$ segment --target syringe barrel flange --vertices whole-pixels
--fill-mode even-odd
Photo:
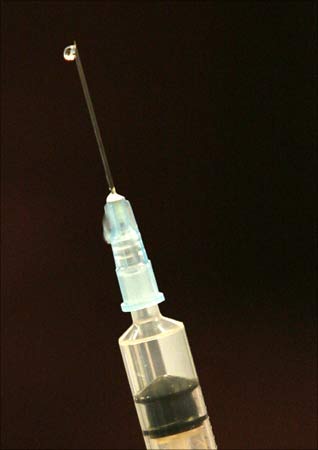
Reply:
[[[127,312],[139,310],[159,303],[164,300],[164,296],[158,289],[151,263],[147,256],[139,230],[129,201],[120,195],[110,193],[107,198],[103,223],[104,235],[105,240],[111,245],[115,262],[117,276],[122,296],[123,297],[122,310]]]

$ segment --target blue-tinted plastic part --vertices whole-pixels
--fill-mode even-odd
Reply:
[[[110,193],[107,198],[103,223],[104,235],[105,240],[111,245],[115,261],[116,272],[123,300],[121,307],[123,311],[130,312],[149,307],[164,301],[164,295],[159,291],[153,271],[151,263],[147,256],[142,240],[130,203],[122,196],[118,194]]]

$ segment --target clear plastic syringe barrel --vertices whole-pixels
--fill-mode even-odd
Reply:
[[[137,311],[132,312],[133,324],[119,339],[119,344],[133,396],[147,449],[217,449],[216,445],[186,335],[184,325],[180,322],[163,317],[157,305]]]

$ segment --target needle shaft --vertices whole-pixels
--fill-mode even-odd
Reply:
[[[116,192],[110,168],[101,135],[96,116],[90,94],[87,83],[86,78],[81,61],[79,52],[78,47],[74,40],[74,45],[70,46],[65,49],[64,54],[65,59],[71,60],[75,59],[78,72],[83,91],[88,109],[91,121],[97,142],[105,173],[107,182],[109,187],[109,190],[114,193]]]

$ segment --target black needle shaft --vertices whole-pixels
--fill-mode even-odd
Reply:
[[[96,117],[93,105],[89,91],[86,79],[79,53],[78,46],[74,40],[74,44],[68,47],[64,51],[64,59],[71,61],[75,60],[79,76],[89,113],[91,121],[94,131],[103,165],[108,185],[110,191],[114,193],[116,192],[110,168],[106,154],[100,131]]]

